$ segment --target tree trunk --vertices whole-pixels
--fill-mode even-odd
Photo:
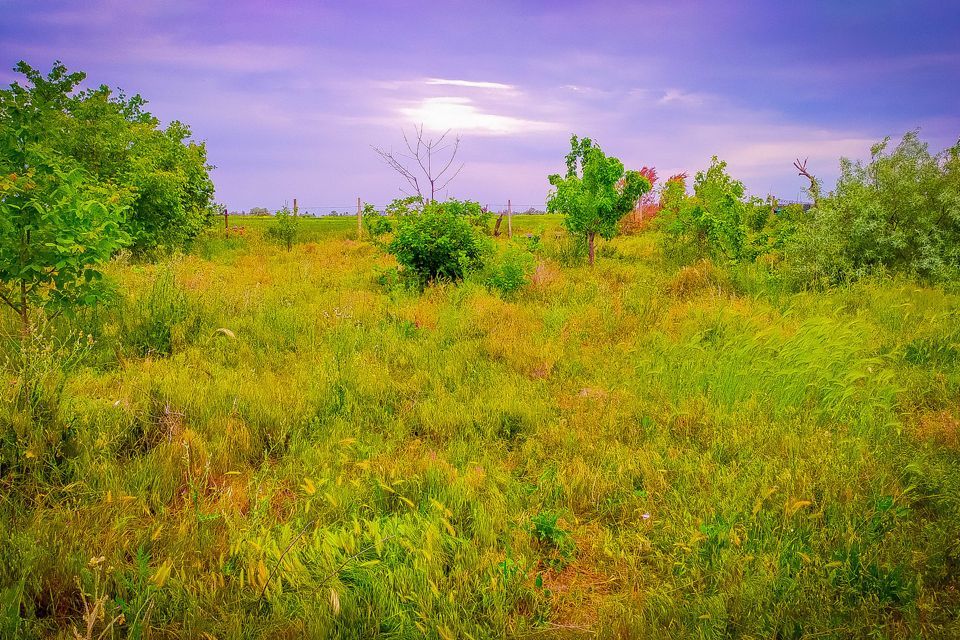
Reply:
[[[589,256],[589,264],[593,267],[595,256],[595,232],[591,232],[588,234]]]
[[[21,336],[24,342],[31,336],[31,330],[28,305],[27,300],[27,289],[25,281],[21,280],[20,287],[20,309],[19,309],[21,320]]]

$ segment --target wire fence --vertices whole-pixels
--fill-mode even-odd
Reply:
[[[309,217],[357,216],[357,202],[349,205],[297,205],[296,209],[299,215]],[[487,211],[496,214],[511,212],[515,215],[537,215],[546,213],[546,203],[538,203],[516,204],[509,202],[505,204],[483,204]],[[265,207],[259,207],[248,210],[228,210],[229,215],[233,216],[256,215],[271,215],[284,207],[283,206],[271,208]],[[387,204],[368,203],[363,204],[373,204],[375,210],[382,215],[385,211]],[[283,205],[291,208],[290,205]]]
[[[298,215],[309,217],[320,217],[357,216],[358,203],[338,205],[295,205]],[[513,203],[509,200],[503,204],[483,204],[486,210],[496,215],[511,213],[515,215],[542,215],[547,213],[547,207],[545,203]],[[248,210],[228,210],[229,216],[272,215],[289,204],[285,205],[273,208],[259,207]],[[810,207],[813,203],[801,199],[777,198],[777,203],[782,206],[795,204],[802,205],[805,209]],[[361,206],[373,204],[374,210],[381,215],[385,214],[386,204],[381,204],[361,202]]]

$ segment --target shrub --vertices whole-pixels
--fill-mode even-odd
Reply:
[[[277,212],[270,226],[267,231],[267,235],[272,238],[285,245],[287,250],[290,251],[298,234],[299,226],[299,218],[291,212],[289,208],[285,206]]]
[[[482,273],[482,278],[485,285],[507,297],[511,297],[530,282],[530,278],[536,265],[536,261],[533,255],[528,251],[515,246],[510,246],[489,259]]]
[[[22,61],[14,68],[27,79],[24,85],[15,83],[7,90],[0,91],[0,105],[5,115],[0,117],[13,125],[5,128],[41,154],[55,155],[66,169],[79,168],[96,183],[115,192],[120,197],[114,203],[129,208],[121,226],[131,240],[131,248],[137,252],[149,251],[159,246],[178,247],[198,236],[209,224],[217,213],[213,202],[214,186],[210,178],[205,144],[193,142],[190,127],[175,120],[162,129],[160,121],[145,109],[146,102],[139,94],[129,97],[104,85],[81,92],[77,87],[86,78],[83,72],[69,73],[62,63],[56,62],[46,76]]]
[[[403,269],[415,275],[422,284],[439,279],[461,280],[467,272],[482,266],[485,246],[482,239],[466,219],[442,207],[427,207],[422,213],[397,219],[394,236],[387,246],[387,250],[394,255]]]
[[[364,228],[369,238],[375,242],[379,241],[381,237],[392,232],[393,226],[389,214],[383,216],[372,204],[364,203],[362,218]]]
[[[714,156],[708,169],[697,173],[694,180],[694,193],[692,197],[685,197],[685,184],[682,179],[667,181],[663,198],[663,208],[658,218],[660,228],[664,231],[664,250],[667,255],[685,262],[705,257],[710,257],[734,261],[742,258],[745,236],[744,220],[747,208],[743,199],[745,190],[741,182],[733,179],[726,171],[726,163]]]
[[[917,132],[909,132],[893,150],[888,150],[889,138],[872,147],[870,163],[865,164],[842,159],[840,176],[835,190],[827,196],[820,198],[797,232],[796,239],[787,250],[789,275],[799,284],[832,284],[879,272],[904,273],[929,281],[957,280],[960,265],[960,143],[936,155],[931,155],[926,144],[919,141]]]

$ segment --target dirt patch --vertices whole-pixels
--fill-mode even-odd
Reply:
[[[945,410],[923,414],[913,425],[912,430],[913,434],[918,440],[935,443],[956,451],[960,451],[960,420],[949,411]]]

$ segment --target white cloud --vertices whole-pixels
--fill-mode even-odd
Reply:
[[[445,96],[424,98],[414,105],[400,108],[400,112],[407,120],[424,124],[428,129],[443,130],[451,129],[461,131],[492,135],[507,135],[525,132],[551,130],[556,128],[555,124],[486,112],[476,105],[471,99],[463,97]]]
[[[457,79],[427,78],[424,82],[428,85],[435,85],[452,86],[473,88],[499,90],[509,91],[514,89],[513,85],[495,82],[477,81],[473,81]]]
[[[686,92],[676,89],[667,89],[657,102],[659,105],[683,106],[701,106],[706,100],[706,96],[702,94],[690,92]]]

